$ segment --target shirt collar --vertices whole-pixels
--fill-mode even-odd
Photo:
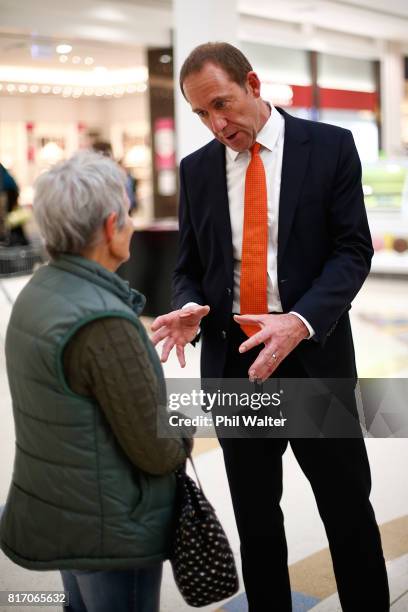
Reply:
[[[271,113],[268,119],[257,135],[256,141],[268,150],[272,151],[277,142],[283,126],[284,119],[273,105],[271,108]],[[231,161],[235,161],[241,153],[247,153],[245,152],[237,152],[226,145],[226,151]]]

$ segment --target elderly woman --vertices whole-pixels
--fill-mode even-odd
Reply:
[[[156,436],[157,419],[164,420],[165,388],[160,362],[138,318],[145,300],[114,273],[120,264],[129,258],[129,245],[133,231],[125,189],[125,177],[115,162],[96,153],[81,153],[51,169],[37,180],[34,211],[52,261],[37,271],[17,299],[10,319],[6,342],[7,369],[13,404],[16,436],[16,454],[12,481],[0,529],[1,549],[17,564],[33,570],[61,570],[65,590],[70,592],[69,610],[76,612],[158,612],[162,561],[169,556],[175,496],[175,470],[187,459],[183,439]]]

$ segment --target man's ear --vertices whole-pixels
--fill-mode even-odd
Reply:
[[[247,80],[246,84],[249,90],[253,95],[256,98],[260,97],[261,83],[256,72],[252,71],[250,71],[247,75]]]
[[[105,238],[109,244],[112,240],[117,227],[117,213],[115,212],[111,212],[105,221],[104,226],[104,230]]]

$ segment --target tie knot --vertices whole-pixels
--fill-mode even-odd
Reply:
[[[253,157],[256,155],[258,155],[260,150],[261,146],[259,143],[255,142],[250,149],[251,153],[251,157]]]

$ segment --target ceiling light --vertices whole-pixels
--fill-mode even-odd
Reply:
[[[159,59],[160,62],[166,64],[170,63],[172,61],[172,57],[168,54],[162,54]]]
[[[135,167],[145,165],[149,162],[149,151],[146,146],[142,145],[135,145],[126,153],[124,162],[126,166],[131,167]]]
[[[137,91],[141,93],[146,91],[147,89],[147,85],[144,83],[138,83],[136,87]]]
[[[3,88],[3,86],[0,82],[0,92]]]
[[[110,87],[109,87],[105,89],[105,95],[110,96],[112,96],[114,93],[114,89]]]
[[[69,54],[72,50],[72,46],[68,44],[59,44],[56,48],[56,52],[59,54]]]
[[[70,87],[65,87],[63,90],[62,95],[65,97],[67,97],[71,95],[72,93],[72,88]]]
[[[60,55],[59,60],[62,63],[66,63],[68,60],[68,56],[66,55]]]
[[[79,64],[81,61],[81,57],[79,56],[73,56],[72,59],[72,63],[75,64]]]
[[[41,92],[45,94],[46,94],[50,93],[51,89],[51,87],[47,85],[45,85],[41,87]]]
[[[95,91],[95,95],[98,97],[103,96],[105,92],[104,91],[103,89],[98,89]]]
[[[48,163],[54,163],[61,160],[63,157],[64,153],[61,147],[55,142],[50,141],[42,147],[39,152],[39,157],[40,161]]]
[[[90,87],[88,87],[84,89],[84,92],[85,96],[92,96],[94,92],[94,89]]]
[[[129,93],[135,93],[137,90],[137,86],[133,84],[132,85],[128,85],[126,88],[126,92]]]
[[[33,93],[37,93],[39,90],[39,86],[37,85],[31,85],[29,89],[30,92]]]
[[[20,86],[19,84],[18,90],[20,93],[24,93],[28,90],[28,86],[25,84],[21,84]]]
[[[94,58],[93,58],[89,56],[84,59],[84,63],[87,65],[92,65],[94,62]]]
[[[58,86],[54,86],[52,89],[52,93],[56,95],[60,94],[62,91],[62,87]]]
[[[75,97],[76,98],[81,96],[83,92],[83,89],[81,88],[74,88],[73,93],[73,97]]]
[[[6,88],[9,93],[13,93],[16,89],[15,85],[13,84],[8,84],[6,87]]]

